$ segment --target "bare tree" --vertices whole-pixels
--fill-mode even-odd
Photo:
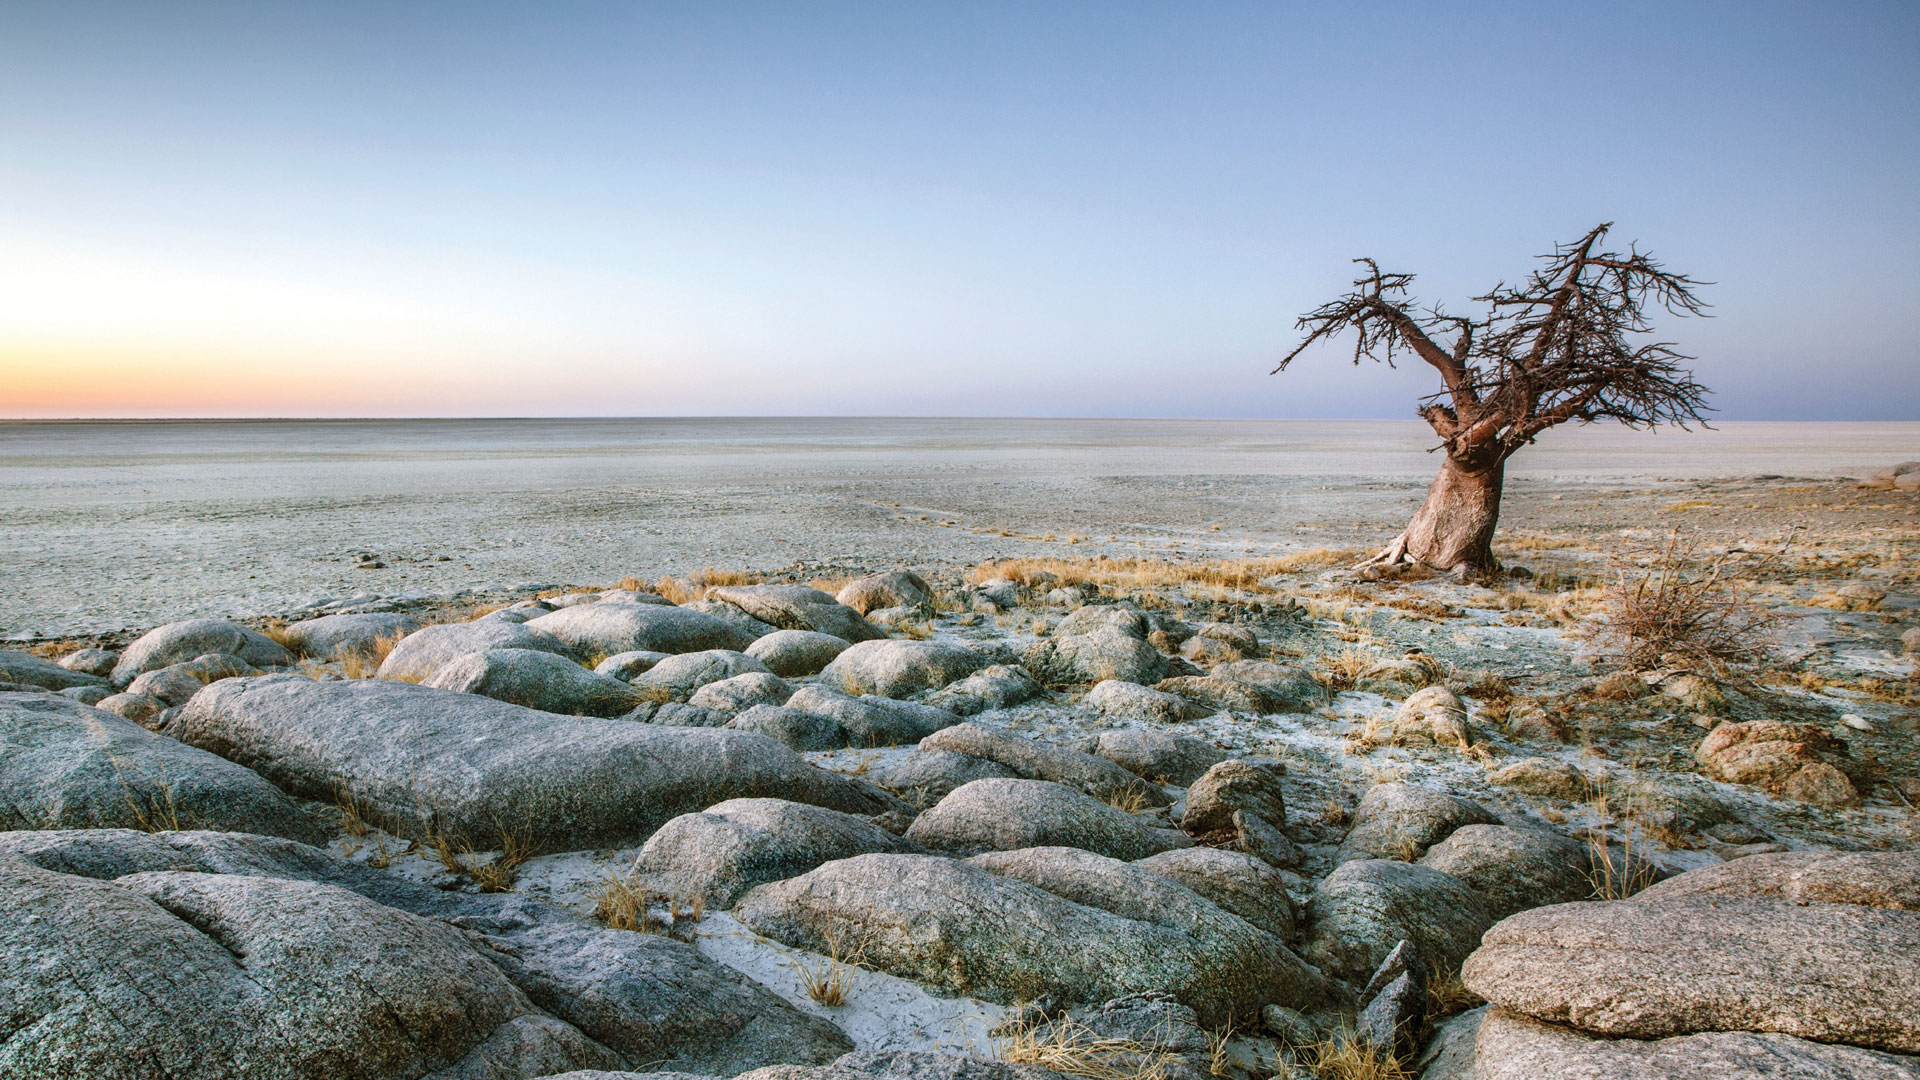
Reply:
[[[1501,284],[1473,301],[1485,307],[1479,319],[1448,314],[1437,306],[1418,311],[1408,291],[1413,275],[1383,272],[1373,259],[1355,259],[1367,268],[1351,292],[1300,317],[1295,326],[1307,336],[1273,371],[1278,373],[1311,344],[1355,330],[1354,364],[1368,358],[1392,365],[1396,354],[1411,352],[1438,371],[1445,387],[1421,400],[1418,412],[1440,438],[1445,457],[1422,505],[1403,532],[1362,567],[1413,561],[1464,575],[1498,569],[1491,550],[1507,459],[1546,429],[1565,422],[1616,421],[1635,428],[1703,421],[1707,392],[1681,364],[1692,359],[1673,350],[1671,342],[1644,341],[1653,328],[1646,315],[1655,304],[1673,315],[1699,315],[1705,306],[1692,291],[1702,283],[1667,271],[1645,252],[1596,251],[1612,224],[1606,222],[1570,245],[1557,245],[1521,286]],[[1435,339],[1452,337],[1450,349]]]

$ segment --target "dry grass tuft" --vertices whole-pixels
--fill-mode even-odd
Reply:
[[[897,636],[912,640],[926,640],[932,637],[935,629],[928,623],[915,621],[904,621],[891,627]]]
[[[428,849],[447,871],[474,881],[482,892],[495,893],[511,891],[517,878],[517,870],[533,853],[517,833],[503,829],[502,848],[498,856],[485,862],[476,862],[473,857],[479,853],[466,838],[451,835],[435,826],[430,826],[426,839]]]
[[[595,896],[594,918],[610,929],[647,933],[656,933],[662,928],[652,921],[649,911],[650,895],[644,887],[636,856],[634,864],[625,872],[609,871],[604,878]]]
[[[1355,686],[1361,674],[1378,662],[1380,657],[1366,649],[1350,646],[1335,654],[1324,654],[1317,659],[1312,676],[1321,686],[1331,692],[1350,690]]]
[[[370,830],[364,810],[353,794],[349,785],[344,780],[336,783],[335,790],[335,802],[341,814],[343,830],[349,835],[357,838],[367,836]]]
[[[1150,805],[1146,788],[1141,784],[1132,784],[1124,789],[1109,793],[1105,800],[1107,804],[1128,813],[1138,813],[1148,809]]]
[[[1657,667],[1667,655],[1676,654],[1723,669],[1726,664],[1761,660],[1770,653],[1777,637],[1777,616],[1752,604],[1747,584],[1730,579],[1738,557],[1727,553],[1702,562],[1691,544],[1676,530],[1659,548],[1631,550],[1610,560],[1614,580],[1606,589],[1606,612],[1588,634],[1600,652],[1631,668]],[[1757,566],[1742,568],[1751,573]]]
[[[374,677],[384,661],[405,635],[400,631],[395,631],[390,634],[379,637],[372,644],[370,650],[364,651],[356,649],[347,651],[340,659],[343,676],[348,679],[365,679]]]
[[[995,1044],[996,1057],[1003,1062],[1036,1066],[1087,1080],[1166,1080],[1181,1062],[1172,1052],[1129,1040],[1100,1037],[1076,1021],[1060,1019],[1040,1027],[1025,1026]]]
[[[1460,972],[1456,969],[1433,977],[1427,983],[1427,1010],[1430,1018],[1437,1020],[1478,1006],[1485,1001],[1467,988],[1462,980]]]
[[[1304,1048],[1304,1054],[1314,1075],[1322,1080],[1414,1080],[1414,1074],[1395,1056],[1361,1039],[1352,1030],[1345,1030]]]
[[[829,1007],[836,1007],[845,1003],[852,990],[852,974],[864,958],[865,944],[849,948],[844,938],[835,932],[826,936],[828,954],[825,962],[800,966],[800,972],[803,988],[810,999]]]
[[[720,570],[709,567],[680,578],[664,575],[653,584],[652,591],[677,605],[706,599],[711,588],[718,587],[753,585],[763,583],[765,579],[763,575],[745,570]]]
[[[285,620],[280,618],[272,618],[260,627],[260,633],[277,643],[297,657],[305,656],[304,651],[300,648],[289,634]]]
[[[134,828],[151,833],[181,830],[182,822],[175,800],[175,784],[169,781],[163,771],[157,781],[148,777],[135,766],[132,767],[138,781],[130,780],[127,773],[128,763],[116,756],[110,756],[109,760],[122,787],[124,798],[134,819]]]
[[[1594,788],[1588,802],[1599,823],[1587,832],[1589,863],[1588,877],[1596,900],[1624,900],[1652,884],[1655,876],[1654,866],[1643,857],[1635,858],[1636,832],[1632,827],[1620,829],[1617,834],[1610,831],[1614,818],[1609,804],[1611,796],[1602,788]]]
[[[636,592],[644,592],[651,591],[649,585],[637,576],[629,575],[619,580],[615,585],[614,589]]]

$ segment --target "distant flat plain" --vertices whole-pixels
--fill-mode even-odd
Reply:
[[[40,637],[139,628],[182,617],[272,614],[321,597],[440,593],[547,583],[591,584],[713,567],[775,570],[801,562],[848,568],[952,565],[1012,554],[1257,554],[1323,544],[1368,544],[1389,537],[1416,505],[1436,464],[1424,424],[1395,421],[782,418],[342,421],[0,422],[0,637]],[[1636,432],[1613,427],[1557,428],[1513,460],[1503,526],[1613,529],[1638,517],[1627,498],[1710,481],[1853,476],[1920,454],[1920,423],[1726,423],[1713,430]],[[386,569],[354,570],[363,552],[386,562]]]

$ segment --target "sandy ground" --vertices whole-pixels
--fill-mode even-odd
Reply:
[[[273,615],[352,596],[434,596],[552,584],[599,584],[705,567],[850,569],[958,565],[1006,555],[1057,553],[1177,552],[1223,555],[1383,541],[1417,504],[1434,464],[1423,426],[1404,422],[831,419],[0,424],[0,638],[23,639],[130,631],[185,617]],[[1714,431],[1639,433],[1612,428],[1558,429],[1513,462],[1503,523],[1510,529],[1606,533],[1646,522],[1711,485],[1714,506],[1694,507],[1689,520],[1725,529],[1780,531],[1816,511],[1782,509],[1834,499],[1795,493],[1796,482],[1853,475],[1920,454],[1920,424],[1727,424]],[[1862,528],[1911,532],[1911,509],[1858,521]],[[385,568],[354,569],[369,554]]]

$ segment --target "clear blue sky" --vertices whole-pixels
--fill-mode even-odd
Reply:
[[[1299,312],[1341,291],[1357,254],[1420,274],[1419,296],[1457,304],[1601,219],[1703,280],[1716,318],[1670,324],[1728,419],[1919,419],[1920,4],[863,4],[8,3],[0,6],[0,415],[938,414],[1408,417],[1431,373],[1354,370],[1332,349],[1268,378]]]

